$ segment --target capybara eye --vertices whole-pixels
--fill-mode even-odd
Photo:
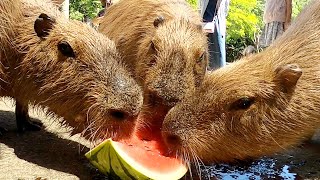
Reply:
[[[154,21],[153,25],[154,23],[154,27],[157,27],[155,28],[159,27],[159,25],[163,24],[164,20],[164,17],[162,16],[158,16]]]
[[[154,57],[153,60],[152,58],[148,64],[150,67],[156,64],[156,59]]]
[[[236,110],[245,110],[249,108],[254,102],[254,98],[247,97],[243,97],[245,98],[242,98],[238,100],[232,104],[231,109]]]
[[[69,43],[65,41],[61,41],[58,45],[58,49],[64,56],[71,57],[75,57],[74,51],[73,50]]]
[[[198,62],[202,62],[205,58],[205,53],[202,53],[198,60]]]

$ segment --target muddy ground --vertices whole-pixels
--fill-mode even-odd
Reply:
[[[90,143],[77,135],[71,137],[69,133],[70,129],[63,127],[56,121],[51,118],[46,117],[41,111],[37,112],[30,110],[31,117],[42,121],[46,128],[39,132],[29,132],[22,135],[17,135],[13,111],[14,107],[12,101],[7,99],[2,99],[0,103],[0,126],[9,130],[0,136],[0,180],[36,180],[50,179],[65,180],[82,179],[86,180],[95,179],[109,179],[102,175],[94,168],[89,164],[84,155],[89,149]],[[202,178],[205,179],[320,179],[320,134],[314,140],[286,153],[271,157],[266,157],[260,160],[253,162],[249,162],[231,166],[222,164],[204,167],[202,167]]]

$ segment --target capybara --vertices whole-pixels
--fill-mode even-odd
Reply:
[[[261,53],[246,57],[225,67],[206,75],[199,90],[187,97],[169,111],[163,123],[162,133],[168,146],[175,152],[189,154],[195,158],[199,158],[205,162],[227,162],[257,158],[264,155],[269,155],[294,146],[306,138],[311,137],[315,130],[320,124],[320,15],[320,1],[315,0],[299,16],[286,32],[268,48]]]
[[[110,137],[119,138],[125,137],[130,135],[143,102],[142,91],[140,87],[124,67],[112,41],[88,26],[80,22],[67,20],[49,0],[0,0],[0,7],[0,60],[1,64],[0,69],[0,96],[8,96],[16,100],[16,119],[19,132],[28,129],[40,129],[37,125],[32,123],[28,116],[28,105],[31,104],[46,108],[49,113],[53,113],[59,117],[63,117],[67,124],[75,128],[73,133],[82,132],[88,138],[94,139]]]
[[[142,87],[144,92],[144,105],[143,112],[149,112],[149,117],[164,117],[168,110],[184,97],[187,91],[192,91],[200,84],[203,79],[208,61],[207,54],[207,38],[202,28],[201,19],[198,13],[191,8],[184,0],[122,0],[109,7],[99,27],[99,31],[108,36],[110,39],[115,41],[117,48],[122,56],[129,70],[134,74],[135,78]]]
[[[250,45],[245,48],[244,49],[241,54],[244,56],[247,56],[255,53],[256,52],[256,48],[254,46]]]

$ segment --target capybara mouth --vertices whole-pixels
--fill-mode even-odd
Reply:
[[[77,122],[83,124],[82,126],[77,126],[73,133],[81,133],[82,136],[91,141],[103,140],[108,138],[112,138],[114,140],[119,141],[123,139],[127,139],[132,137],[138,116],[133,116],[126,119],[120,119],[117,121],[115,120],[111,121],[106,117],[100,116],[103,118],[100,118],[88,119],[87,116],[78,116],[76,119]]]
[[[148,110],[144,110],[138,115],[138,119],[136,124],[134,128],[134,132],[130,138],[124,139],[120,141],[144,141],[145,143],[152,144],[164,155],[167,156],[171,156],[171,155],[162,137],[161,128],[162,130],[162,124],[164,120],[164,118],[168,111],[169,110],[167,106],[159,106],[159,105],[155,107],[157,108],[148,108]]]
[[[158,105],[154,107],[148,107],[145,109],[139,114],[137,126],[135,127],[138,134],[141,138],[146,140],[161,139],[161,132],[162,124],[167,113],[169,109],[168,107],[160,104],[156,104]]]

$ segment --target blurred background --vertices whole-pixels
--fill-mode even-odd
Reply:
[[[232,62],[237,59],[239,59],[242,55],[243,50],[248,46],[251,45],[255,47],[257,46],[257,39],[258,39],[264,24],[263,23],[263,15],[265,0],[230,0],[229,12],[227,17],[226,46],[227,62]],[[108,7],[109,3],[116,3],[120,0],[52,0],[61,5],[61,10],[65,12],[72,19],[83,21],[89,23],[94,23],[99,13],[101,14],[104,9]],[[292,21],[297,15],[301,10],[310,0],[292,0]],[[197,12],[199,9],[199,0],[186,0]]]

